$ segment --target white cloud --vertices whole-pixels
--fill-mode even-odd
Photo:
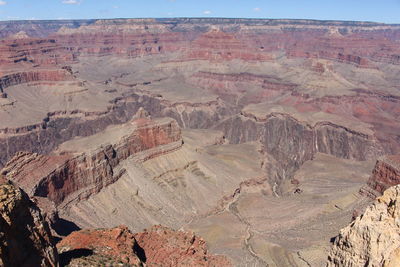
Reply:
[[[210,10],[206,10],[202,12],[204,13],[202,14],[206,15],[210,15],[212,12]]]
[[[81,2],[77,0],[63,0],[62,3],[65,4],[78,4]]]
[[[261,8],[257,7],[253,9],[253,11],[258,12],[262,11],[261,10]]]
[[[8,3],[6,1],[0,0],[0,7],[2,5],[6,5]]]

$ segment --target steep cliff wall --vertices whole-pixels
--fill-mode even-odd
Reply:
[[[147,119],[138,119],[131,123],[107,129],[97,137],[98,141],[89,143],[83,139],[65,145],[60,154],[47,156],[23,152],[18,154],[3,168],[2,173],[9,179],[19,184],[29,195],[34,196],[46,197],[52,201],[58,206],[63,205],[86,198],[119,179],[125,170],[121,169],[116,170],[117,165],[123,160],[136,153],[152,149],[152,153],[145,158],[150,158],[178,148],[182,145],[181,132],[176,122],[171,119],[160,119],[152,122]]]
[[[372,174],[366,185],[359,191],[363,194],[371,197],[372,198],[382,195],[384,191],[388,189],[389,187],[394,186],[400,184],[400,155],[387,155],[379,158],[376,163]]]
[[[4,39],[0,41],[0,91],[19,83],[39,80],[62,81],[70,79],[75,82],[98,83],[97,79],[88,82],[70,67],[86,61],[82,58],[99,58],[98,56],[111,56],[123,60],[138,60],[147,56],[164,56],[161,62],[185,63],[196,70],[203,60],[207,66],[187,78],[187,82],[220,96],[220,100],[201,105],[194,100],[190,103],[179,101],[166,103],[159,97],[139,99],[139,95],[124,94],[113,81],[130,74],[124,70],[103,78],[111,85],[103,93],[117,92],[115,102],[102,108],[103,112],[74,110],[71,114],[63,110],[57,110],[31,124],[18,127],[4,127],[0,132],[0,149],[5,152],[0,155],[0,167],[20,150],[47,154],[59,144],[76,136],[87,136],[103,130],[107,125],[126,122],[141,105],[154,116],[164,115],[174,117],[182,127],[207,128],[214,126],[216,121],[225,119],[227,114],[237,113],[237,106],[280,98],[280,105],[295,105],[300,109],[325,110],[345,117],[350,113],[361,120],[373,124],[379,140],[384,143],[386,152],[393,153],[400,149],[396,142],[397,122],[389,115],[398,113],[398,99],[394,94],[374,95],[367,98],[353,97],[355,91],[345,92],[339,96],[330,96],[336,92],[323,92],[328,98],[317,98],[301,91],[310,88],[323,88],[319,82],[302,86],[305,79],[301,74],[289,71],[300,69],[306,73],[310,70],[319,73],[318,80],[332,76],[338,79],[340,87],[344,84],[354,90],[377,91],[398,86],[394,75],[400,52],[397,43],[400,38],[400,26],[369,23],[343,22],[324,22],[301,20],[184,19],[160,19],[122,20],[19,22],[1,23],[2,34],[17,33],[25,28],[30,37]],[[10,98],[10,102],[1,102],[0,106],[6,106],[3,112],[12,113],[15,106],[26,107],[26,103],[15,101],[5,92],[0,92],[0,99]],[[351,67],[361,83],[342,76],[334,66],[340,63],[344,70]],[[271,78],[263,72],[262,62],[271,60],[282,67],[265,71],[272,74]],[[367,77],[377,75],[377,79],[367,85],[363,84],[366,79],[363,75]],[[79,102],[79,98],[66,95],[64,101]],[[330,150],[322,143],[323,138],[319,138],[322,151]],[[359,67],[373,69],[372,73],[360,71]],[[387,74],[389,78],[384,83],[380,77]],[[288,71],[288,75],[277,78],[278,74]],[[391,68],[383,68],[380,64],[391,64]],[[115,63],[112,72],[122,65]],[[295,76],[299,76],[298,84],[293,82]],[[33,38],[46,34],[47,38]],[[184,66],[181,71],[186,76]],[[376,48],[385,47],[384,51]]]
[[[376,267],[380,266],[391,267],[398,266],[400,258],[399,250],[400,244],[399,218],[400,214],[400,186],[395,186],[386,190],[382,196],[376,199],[376,201],[367,208],[363,215],[358,216],[350,225],[340,231],[334,242],[328,258],[328,267],[335,266],[361,266]]]
[[[171,117],[175,119],[181,127],[188,128],[208,128],[216,124],[217,121],[232,113],[232,109],[227,107],[222,103],[217,102],[196,104],[188,103],[181,103],[175,104],[168,101],[163,101],[156,97],[145,95],[141,95],[133,93],[125,96],[114,99],[109,105],[105,112],[91,112],[76,110],[69,112],[56,112],[48,113],[41,123],[14,128],[6,128],[0,129],[0,150],[4,151],[0,155],[0,167],[4,166],[18,151],[25,151],[42,154],[46,154],[50,152],[60,144],[71,139],[78,136],[82,137],[92,135],[100,132],[110,125],[115,124],[122,124],[128,122],[141,107],[150,112],[153,117]]]
[[[0,68],[0,75],[5,72],[9,72],[15,70],[36,68],[39,67],[58,67],[62,67],[71,63],[76,62],[76,55],[69,48],[62,45],[55,38],[9,38],[11,39],[0,40],[0,64],[3,68]]]
[[[342,126],[331,123],[323,122],[318,123],[312,126],[307,123],[299,121],[287,114],[272,113],[261,120],[249,114],[243,113],[243,115],[237,116],[224,121],[216,127],[224,132],[226,137],[231,143],[239,143],[251,141],[260,141],[263,145],[264,150],[275,159],[279,171],[271,178],[279,183],[283,179],[290,179],[294,172],[307,160],[311,160],[316,152],[320,152],[332,155],[340,158],[360,160],[372,159],[383,152],[379,143],[374,136],[370,136],[364,133],[354,131]]]
[[[53,242],[49,227],[45,221],[38,207],[29,198],[23,191],[0,176],[0,265],[5,267],[10,266],[58,266],[58,255],[55,247],[52,242]]]
[[[0,77],[0,91],[3,92],[5,88],[15,85],[31,82],[42,81],[66,81],[71,74],[64,70],[44,70],[42,71],[35,71],[15,73],[7,75]]]
[[[23,267],[34,266],[51,267],[62,266],[84,266],[88,265],[103,266],[104,264],[113,266],[118,263],[123,263],[138,266],[145,264],[151,266],[156,265],[179,266],[207,266],[211,267],[222,266],[231,266],[231,262],[225,257],[208,253],[205,241],[192,233],[183,232],[160,226],[156,226],[143,232],[133,234],[126,226],[121,226],[110,229],[84,230],[74,232],[63,239],[55,247],[49,227],[36,204],[30,200],[27,194],[10,182],[0,176],[0,265],[6,267],[19,266]]]
[[[160,114],[163,106],[158,99],[144,96],[140,97],[136,94],[132,94],[124,99],[116,99],[110,106],[107,112],[96,114],[85,112],[73,111],[67,114],[56,114],[58,113],[49,114],[42,122],[38,124],[15,128],[7,128],[0,130],[4,135],[0,136],[0,149],[4,152],[0,154],[0,166],[3,166],[16,153],[20,151],[26,151],[43,154],[47,154],[60,144],[77,136],[89,136],[104,130],[108,125],[115,124],[125,123],[130,120],[140,107],[144,107],[147,110],[151,110],[153,115]]]

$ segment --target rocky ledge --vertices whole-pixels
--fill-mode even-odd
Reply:
[[[36,204],[30,200],[26,193],[0,176],[0,266],[57,266],[58,256],[56,249],[52,242],[52,237],[49,227]]]
[[[59,250],[61,260],[67,263],[71,266],[79,266],[88,265],[96,263],[110,264],[118,262],[135,266],[186,266],[231,266],[231,264],[225,257],[221,256],[210,255],[207,250],[205,241],[192,233],[177,231],[161,226],[155,226],[150,229],[140,233],[132,234],[125,225],[110,229],[85,230],[74,232],[60,242],[57,246]]]
[[[360,190],[362,194],[374,198],[381,195],[387,189],[392,186],[400,184],[400,155],[385,155],[387,156],[380,157],[377,161],[372,174],[366,185]]]
[[[64,144],[52,155],[41,155],[34,153],[23,152],[17,153],[13,159],[7,163],[1,172],[6,178],[15,182],[31,196],[46,197],[58,206],[65,206],[86,198],[93,194],[98,193],[101,189],[118,180],[125,171],[123,168],[119,168],[119,163],[131,156],[137,156],[142,161],[180,148],[182,144],[181,131],[175,120],[168,118],[153,120],[145,118],[138,118],[126,124],[107,128],[104,132],[90,137],[75,139]]]
[[[380,266],[391,267],[400,266],[400,186],[398,185],[386,190],[382,196],[376,199],[376,201],[367,208],[363,215],[358,216],[350,225],[340,231],[339,235],[335,240],[331,251],[328,258],[328,267],[337,266],[363,266],[376,267]]]
[[[84,230],[73,232],[58,243],[56,248],[53,242],[53,238],[49,227],[36,204],[30,199],[26,193],[2,177],[0,177],[0,266],[49,266],[53,267],[58,266],[163,266],[232,266],[228,259],[223,256],[218,256],[209,254],[204,240],[190,232],[177,231],[161,226],[155,226],[148,230],[135,234],[131,233],[127,227],[121,226],[110,229]]]

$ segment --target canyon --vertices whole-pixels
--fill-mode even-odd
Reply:
[[[230,266],[325,266],[329,260],[332,265],[346,262],[347,253],[331,252],[331,246],[343,248],[338,232],[369,207],[373,200],[400,182],[399,160],[400,148],[400,26],[368,22],[293,20],[184,18],[178,19],[122,19],[100,20],[18,21],[0,22],[0,174],[34,200],[43,222],[49,228],[45,234],[61,240],[57,245],[60,256],[70,250],[86,250],[89,245],[92,254],[67,260],[77,265],[97,260],[141,264],[169,266]],[[109,255],[102,248],[114,236],[123,243],[110,243],[118,254]],[[46,250],[46,266],[54,265],[59,256]],[[148,261],[132,250],[132,242],[146,251]],[[175,239],[179,248],[165,244]],[[194,256],[186,249],[195,245]],[[88,242],[84,245],[78,244],[81,239]]]

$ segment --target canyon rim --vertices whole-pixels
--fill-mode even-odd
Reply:
[[[400,25],[365,22],[275,19],[172,18],[168,19],[124,19],[0,21],[0,266],[124,266],[298,266],[397,266],[400,251],[398,199],[400,174]]]

